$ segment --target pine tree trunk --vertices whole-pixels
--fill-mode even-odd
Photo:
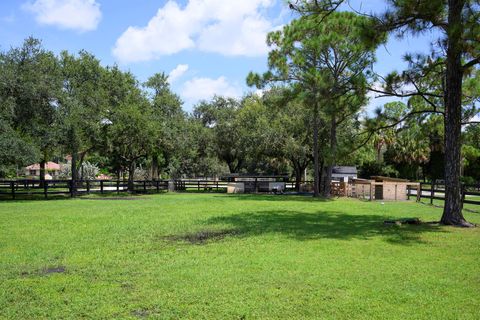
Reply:
[[[319,119],[318,102],[315,102],[314,110],[313,129],[313,147],[314,169],[314,187],[313,185],[314,193],[314,197],[320,197],[319,186],[319,181],[320,177],[319,170],[319,145],[318,141],[319,137]]]
[[[462,213],[462,201],[460,176],[461,156],[461,142],[462,102],[462,83],[463,73],[461,60],[462,56],[461,40],[462,34],[462,10],[464,6],[464,0],[448,0],[448,39],[446,73],[445,115],[444,126],[445,124],[445,202],[444,211],[441,220],[441,224],[463,226],[473,226],[465,220]]]
[[[333,167],[335,164],[336,159],[337,139],[336,140],[337,129],[336,118],[333,114],[331,119],[330,136],[330,156],[328,160],[328,165],[326,166],[324,182],[324,186],[321,194],[325,197],[331,197],[331,184],[333,171]]]

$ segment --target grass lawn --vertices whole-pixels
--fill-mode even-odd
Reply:
[[[418,217],[425,221],[439,220],[442,209],[412,202],[368,202],[351,199],[320,201],[304,197],[203,194],[161,194],[114,200],[69,200],[0,202],[0,318],[11,319],[145,318],[162,319],[467,319],[480,319],[480,229],[462,229],[432,225],[384,226],[383,221],[389,218]],[[480,214],[466,212],[467,219],[480,224]]]

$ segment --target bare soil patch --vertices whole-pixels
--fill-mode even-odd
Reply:
[[[169,241],[176,242],[186,242],[192,244],[202,245],[213,241],[219,241],[227,237],[233,236],[237,236],[241,233],[237,230],[233,229],[227,229],[225,230],[202,230],[192,233],[185,234],[181,235],[172,235],[164,237],[164,239]]]
[[[100,197],[98,198],[82,198],[80,199],[87,200],[145,200],[148,198],[136,197]]]

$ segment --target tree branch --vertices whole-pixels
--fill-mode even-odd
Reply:
[[[465,70],[475,65],[480,63],[480,56],[476,58],[472,60],[471,60],[462,66],[463,70]]]

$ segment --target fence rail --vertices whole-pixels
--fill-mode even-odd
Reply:
[[[194,191],[227,192],[228,182],[224,181],[204,180],[189,180],[184,179],[180,180],[174,180],[174,185],[175,191]]]
[[[430,199],[430,204],[433,204],[433,200],[445,200],[445,185],[433,182],[431,183],[420,183],[420,195],[417,197],[423,198]],[[462,184],[462,200],[464,204],[480,205],[480,184]],[[408,196],[417,196],[417,189],[408,188]]]
[[[147,193],[158,192],[169,189],[169,180],[142,180],[134,181],[134,186],[133,190],[128,190],[128,182],[124,180],[79,180],[74,182],[71,180],[47,180],[43,181],[30,179],[24,179],[22,180],[0,180],[0,199],[13,199],[33,196],[46,198],[47,200],[49,196],[57,195],[61,195],[73,197],[81,195],[97,193],[103,194],[124,192]],[[226,193],[228,188],[229,182],[225,181],[211,180],[183,179],[171,181],[174,190],[180,192],[209,192]],[[288,181],[285,184],[285,191],[295,191],[295,182]],[[302,187],[308,186],[312,181],[302,182]],[[260,187],[257,191],[262,191]]]
[[[46,181],[24,179],[26,180],[0,180],[0,199],[14,199],[23,197],[34,196],[44,197],[46,200],[50,196],[57,195],[61,195],[73,197],[80,195],[96,193],[104,194],[125,192],[127,191],[137,193],[156,193],[169,189],[169,180],[138,180],[134,181],[132,190],[128,190],[128,182],[123,180],[79,180],[74,182],[71,180],[44,180]],[[175,191],[186,192],[211,192],[226,193],[229,183],[224,181],[183,179],[171,181]],[[432,183],[421,183],[419,188],[412,186],[407,186],[407,198],[414,197],[418,199],[423,198],[429,199],[432,204],[434,200],[445,200],[445,185],[434,182]],[[462,193],[463,203],[473,205],[480,205],[480,184],[470,185],[466,184],[462,186]],[[285,191],[290,191],[295,189],[295,182],[287,181],[285,184]],[[344,196],[348,195],[346,191],[340,188],[331,189]],[[362,194],[362,190],[356,190],[360,185],[355,189],[356,193]],[[302,182],[302,185],[307,185],[312,182]],[[370,197],[373,190],[370,190]]]
[[[51,195],[65,195],[73,197],[79,195],[95,193],[105,194],[110,193],[118,193],[128,191],[138,193],[144,193],[159,192],[168,189],[168,181],[164,180],[148,180],[134,181],[133,186],[133,190],[128,190],[128,182],[121,180],[80,180],[76,181],[68,180],[47,180],[43,181],[37,180],[2,180],[0,183],[0,199],[5,198],[16,199],[17,197],[32,196],[42,196],[46,199]]]

